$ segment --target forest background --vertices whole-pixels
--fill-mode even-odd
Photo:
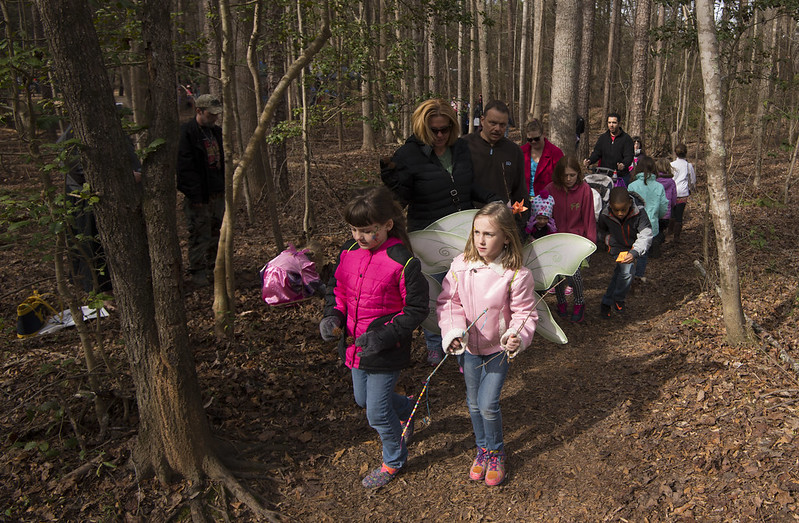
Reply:
[[[488,0],[317,2],[114,2],[1,0],[3,27],[0,74],[6,131],[3,157],[9,173],[2,190],[3,253],[9,256],[5,305],[19,302],[32,287],[53,289],[73,311],[86,299],[69,286],[64,257],[71,211],[63,198],[58,165],[65,151],[49,147],[69,121],[75,127],[89,183],[82,195],[94,206],[113,273],[118,324],[78,324],[77,340],[66,335],[54,343],[33,339],[4,348],[4,439],[12,475],[4,497],[4,517],[13,520],[68,511],[75,519],[105,511],[113,518],[141,517],[144,509],[170,517],[203,518],[204,503],[249,517],[275,518],[287,491],[249,483],[247,453],[222,439],[219,424],[208,422],[209,386],[196,367],[203,354],[224,353],[253,350],[246,293],[251,283],[238,263],[257,242],[260,263],[283,250],[286,237],[329,254],[340,238],[338,210],[352,188],[376,182],[377,157],[390,152],[410,133],[410,114],[419,101],[437,95],[465,108],[496,98],[507,101],[518,129],[532,116],[544,120],[549,138],[567,152],[573,150],[577,115],[589,122],[577,154],[587,156],[609,110],[620,112],[626,132],[643,137],[648,155],[669,156],[676,142],[689,143],[692,160],[707,172],[703,219],[700,249],[707,282],[719,281],[723,314],[712,322],[723,328],[719,344],[754,346],[750,330],[763,328],[744,319],[735,246],[743,240],[762,249],[791,248],[791,242],[775,242],[774,224],[734,231],[728,189],[732,183],[737,204],[788,215],[796,209],[791,190],[797,143],[796,54],[797,4],[790,2],[691,3]],[[189,92],[221,94],[226,109],[222,119],[228,159],[228,209],[214,281],[213,302],[184,294],[174,177],[178,120],[191,116]],[[126,462],[134,472],[115,505],[69,503],[67,494],[97,486],[103,471],[118,485],[124,482],[110,473]],[[755,509],[792,510],[792,482],[783,479]],[[123,159],[127,134],[132,135],[143,160],[143,183],[136,185]],[[278,316],[291,332],[313,331],[313,308]],[[780,290],[779,317],[790,322],[796,305],[795,274]],[[776,353],[790,366],[795,342],[789,335]],[[303,425],[292,437],[305,444],[315,436]],[[4,315],[4,333],[13,338],[13,313]],[[120,126],[115,101],[132,109]],[[636,508],[622,504],[634,514],[645,514],[649,497]],[[283,348],[278,344],[264,349],[275,359]],[[56,494],[45,496],[36,484],[45,484]],[[327,160],[344,166],[333,176]],[[153,475],[159,480],[146,488],[140,483]],[[796,385],[779,389],[790,396]],[[273,443],[267,431],[259,441]]]

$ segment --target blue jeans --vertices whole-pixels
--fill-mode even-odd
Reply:
[[[410,416],[413,406],[408,397],[395,393],[394,389],[401,371],[374,372],[353,368],[351,370],[355,401],[360,407],[365,408],[369,425],[377,431],[381,439],[383,447],[383,463],[393,468],[401,468],[406,462],[408,453],[406,445],[401,442],[402,428],[399,420],[405,421]]]
[[[635,263],[635,277],[644,277],[648,261],[648,254],[639,255],[639,256]]]
[[[615,302],[623,302],[630,288],[633,277],[634,263],[630,263],[624,264],[616,262],[614,271],[609,285],[602,299],[602,303],[609,306],[613,306]]]
[[[509,365],[507,356],[503,354],[495,354],[483,356],[475,356],[466,351],[462,357],[463,372],[466,386],[467,398],[467,403],[473,427],[477,446],[491,450],[504,450],[502,424],[502,418],[500,408],[500,395],[507,373]]]

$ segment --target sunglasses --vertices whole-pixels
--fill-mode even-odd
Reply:
[[[447,127],[438,128],[434,128],[430,127],[430,130],[433,135],[444,134],[448,133],[450,130],[451,126],[445,126]]]
[[[539,137],[527,137],[527,142],[531,142],[530,143],[534,142],[538,142],[541,138],[541,136],[537,136]]]

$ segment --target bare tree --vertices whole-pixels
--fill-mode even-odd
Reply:
[[[518,98],[519,102],[518,125],[523,132],[527,117],[528,112],[527,103],[527,72],[529,68],[527,62],[527,55],[529,46],[530,34],[530,5],[534,0],[521,0],[523,4],[522,9],[521,32],[520,54],[519,65],[519,91]]]
[[[577,109],[577,114],[588,121],[590,109],[590,99],[593,57],[595,5],[593,1],[583,0],[582,23],[582,41],[578,82]],[[581,138],[578,157],[587,158],[590,153],[589,130],[587,125],[584,134]]]
[[[766,10],[763,36],[768,38],[768,46],[764,51],[764,59],[766,55],[772,58],[771,64],[765,64],[760,68],[761,74],[759,84],[753,141],[755,142],[755,170],[753,180],[753,186],[757,188],[760,184],[762,171],[765,138],[769,108],[772,102],[771,98],[773,89],[774,69],[777,53],[778,21],[775,8],[770,8]]]
[[[709,196],[716,236],[716,244],[718,252],[723,316],[728,342],[733,345],[744,344],[748,339],[741,299],[736,249],[734,238],[732,218],[725,180],[726,153],[724,143],[723,95],[721,89],[721,74],[718,43],[714,17],[714,4],[712,0],[696,0],[696,14],[700,59],[704,90],[705,123],[707,147],[706,162]]]
[[[535,0],[533,19],[531,82],[532,82],[529,114],[536,118],[541,118],[542,114],[542,70],[544,29],[543,25],[544,15],[544,4],[545,0]]]
[[[483,97],[484,103],[488,103],[494,95],[490,81],[490,59],[488,45],[487,9],[486,0],[475,0],[477,8],[477,25],[479,45],[480,83],[480,92]]]
[[[618,42],[619,28],[619,22],[621,6],[621,0],[610,0],[610,18],[607,57],[604,80],[602,113],[603,117],[609,113],[614,102],[613,93],[612,75],[616,68]]]
[[[646,135],[645,122],[646,95],[648,80],[649,31],[651,10],[651,0],[639,0],[637,4],[635,20],[632,66],[630,118],[629,122],[630,134],[642,136]]]
[[[554,48],[551,98],[550,109],[550,134],[552,142],[559,145],[565,153],[574,152],[575,144],[574,124],[576,117],[576,78],[580,60],[580,39],[574,36],[579,35],[580,25],[581,5],[580,0],[559,0],[556,5],[555,39]]]
[[[267,511],[230,473],[219,458],[203,407],[189,339],[182,295],[181,257],[176,227],[175,163],[177,154],[177,115],[174,93],[175,76],[168,1],[144,0],[139,4],[146,71],[147,109],[149,116],[148,143],[160,143],[143,162],[142,188],[135,182],[127,153],[127,140],[115,112],[113,95],[87,0],[65,0],[58,2],[36,0],[46,31],[54,65],[75,130],[82,143],[81,156],[89,184],[102,196],[96,207],[99,230],[112,271],[112,279],[120,312],[122,329],[133,381],[136,387],[139,416],[139,430],[132,457],[140,477],[155,475],[166,484],[176,475],[189,479],[199,494],[205,477],[220,481],[259,516],[274,519],[274,514]]]

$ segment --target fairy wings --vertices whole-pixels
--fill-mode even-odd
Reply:
[[[558,344],[564,344],[569,341],[559,326],[554,320],[546,303],[538,294],[550,288],[559,275],[573,275],[584,259],[597,249],[593,242],[581,236],[568,233],[555,233],[543,237],[523,246],[523,263],[532,272],[535,284],[537,310],[539,319],[536,331],[548,340]],[[441,291],[441,286],[431,275],[448,271],[452,260],[461,253],[471,232],[471,225],[476,210],[467,210],[448,215],[431,224],[424,230],[411,232],[409,235],[415,255],[420,259],[423,273],[429,285],[430,313],[422,325],[427,329],[435,332],[439,331],[436,315],[436,301]]]

